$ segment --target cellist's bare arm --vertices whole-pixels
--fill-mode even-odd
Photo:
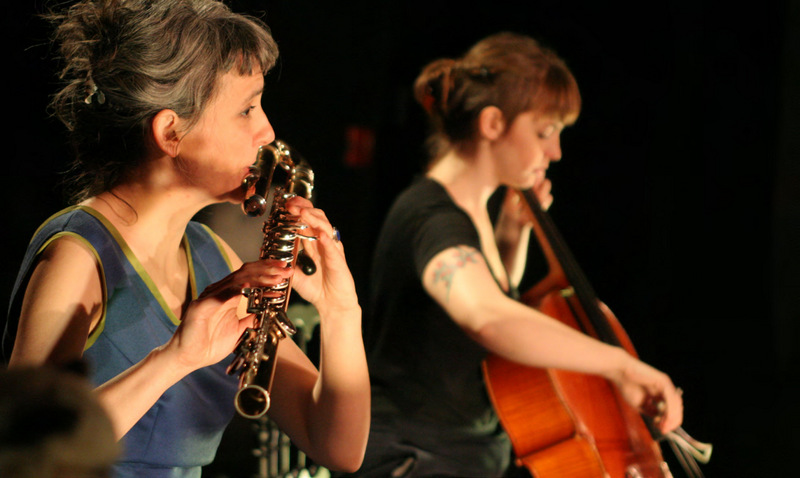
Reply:
[[[423,283],[426,290],[448,313],[453,320],[471,337],[489,351],[504,358],[530,366],[563,369],[602,376],[613,381],[626,392],[626,398],[639,407],[646,395],[664,396],[668,409],[663,425],[665,429],[676,428],[682,420],[682,401],[668,376],[636,359],[620,348],[603,343],[573,329],[552,318],[506,296],[494,280],[481,254],[473,247],[459,246],[447,249],[434,256],[424,270]]]
[[[531,366],[562,368],[588,373],[603,374],[618,366],[620,354],[618,349],[596,341],[505,295],[495,282],[482,256],[476,249],[464,245],[443,250],[429,262],[424,273],[424,284],[427,291],[448,313],[453,320],[469,335],[488,350],[507,359]]]

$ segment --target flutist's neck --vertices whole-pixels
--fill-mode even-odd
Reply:
[[[164,191],[154,195],[149,193],[142,183],[128,183],[86,200],[82,204],[98,211],[117,231],[126,245],[140,263],[145,273],[152,281],[176,318],[180,318],[189,302],[192,298],[189,294],[189,263],[184,243],[184,236],[188,223],[199,210],[197,205],[190,207],[172,199],[173,193]]]
[[[157,195],[151,195],[138,185],[124,185],[88,199],[82,203],[100,212],[120,233],[131,246],[137,244],[150,250],[149,254],[158,254],[166,256],[177,254],[181,247],[182,239],[188,223],[200,209],[196,206],[178,205],[172,194],[163,192]]]

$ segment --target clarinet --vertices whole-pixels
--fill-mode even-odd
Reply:
[[[298,248],[301,239],[317,239],[301,233],[308,226],[300,223],[298,217],[289,214],[285,206],[287,200],[298,195],[311,199],[314,175],[312,170],[283,142],[276,141],[259,149],[257,159],[243,183],[245,198],[241,208],[250,217],[262,216],[268,210],[268,198],[272,197],[269,215],[263,226],[264,235],[259,258],[278,260],[291,265],[298,264],[305,274],[311,274],[316,270],[313,261]],[[234,400],[235,408],[242,417],[255,419],[263,416],[269,410],[271,389],[277,362],[277,349],[281,340],[296,333],[296,329],[286,313],[291,289],[291,278],[271,287],[243,288],[242,293],[247,299],[247,312],[256,315],[253,327],[246,329],[234,350],[234,358],[227,368],[228,375],[239,374],[239,387]],[[281,182],[275,178],[284,174],[286,179]]]

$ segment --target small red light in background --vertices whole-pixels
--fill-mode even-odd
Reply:
[[[374,131],[370,128],[362,126],[352,125],[346,128],[345,133],[345,141],[344,164],[349,167],[354,168],[362,168],[372,165],[374,155],[375,139]]]

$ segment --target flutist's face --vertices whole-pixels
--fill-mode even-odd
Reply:
[[[184,133],[179,152],[180,172],[187,184],[204,189],[216,200],[242,200],[241,183],[256,158],[259,147],[271,143],[275,138],[275,133],[262,108],[261,101],[264,79],[260,73],[243,76],[233,73],[227,73],[221,77],[216,94],[205,108],[197,124]]]

